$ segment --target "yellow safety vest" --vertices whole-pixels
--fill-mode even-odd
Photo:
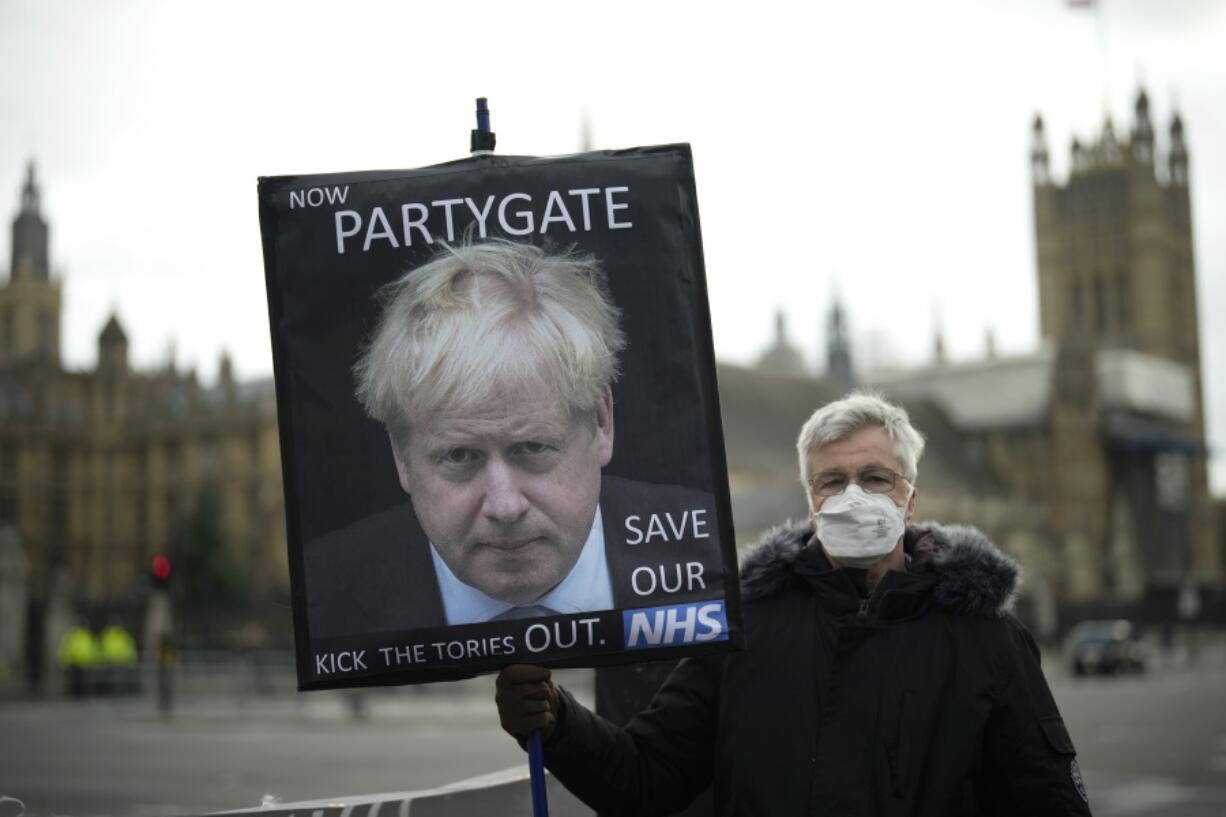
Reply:
[[[100,640],[102,662],[109,665],[120,666],[136,665],[137,661],[137,651],[135,643],[131,635],[122,627],[111,625],[103,629]]]
[[[67,669],[77,667],[83,668],[93,666],[99,660],[98,649],[93,634],[86,628],[78,626],[70,629],[61,640],[58,651],[58,661],[61,667]]]

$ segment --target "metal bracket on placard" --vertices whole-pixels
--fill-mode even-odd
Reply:
[[[486,97],[477,97],[476,102],[476,113],[477,127],[470,132],[470,151],[473,156],[489,155],[494,152],[496,141],[496,135],[490,128],[488,101]]]

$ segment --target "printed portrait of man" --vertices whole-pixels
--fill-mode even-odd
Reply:
[[[405,502],[306,544],[305,554],[309,627],[314,638],[645,606],[719,595],[721,578],[717,520],[711,494],[678,486],[647,484],[602,473],[614,456],[614,387],[626,341],[599,262],[591,256],[503,240],[444,247],[431,260],[382,289],[380,317],[355,366],[356,395],[368,416],[384,425]]]

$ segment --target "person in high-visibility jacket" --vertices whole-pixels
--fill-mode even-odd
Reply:
[[[103,629],[99,638],[101,663],[112,666],[131,666],[137,663],[137,649],[134,639],[123,627],[112,624]]]
[[[82,697],[86,692],[86,684],[87,674],[98,664],[100,656],[99,646],[92,632],[85,626],[78,625],[69,629],[60,640],[57,655],[59,666],[67,673],[69,692],[72,697]]]
[[[118,694],[133,693],[139,689],[139,678],[137,670],[138,658],[135,641],[128,631],[121,626],[113,623],[106,626],[102,631],[99,638],[100,656],[105,685],[108,691]]]

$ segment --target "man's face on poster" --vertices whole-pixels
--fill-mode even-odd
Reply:
[[[612,399],[608,389],[595,411],[575,413],[545,397],[522,395],[504,401],[500,407],[465,416],[440,412],[412,424],[395,457],[402,487],[410,495],[418,521],[448,567],[462,581],[493,598],[515,604],[532,604],[564,579],[577,560],[589,534],[600,495],[602,467],[611,460],[613,441]]]

